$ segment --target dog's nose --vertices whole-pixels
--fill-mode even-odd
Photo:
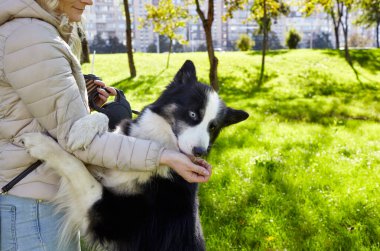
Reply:
[[[194,147],[192,151],[194,156],[199,157],[201,157],[207,155],[207,150],[202,147]]]

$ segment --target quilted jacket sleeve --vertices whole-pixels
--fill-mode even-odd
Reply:
[[[29,112],[50,135],[56,138],[61,146],[66,149],[68,132],[75,121],[89,114],[86,100],[87,96],[78,88],[78,79],[81,74],[80,67],[67,45],[59,36],[53,27],[41,21],[33,20],[40,24],[36,25],[32,22],[15,33],[7,39],[5,46],[4,67],[5,77],[15,90]],[[95,138],[86,150],[73,153],[79,158],[86,163],[112,168],[142,170],[151,170],[157,167],[163,148],[155,142],[109,133],[105,133],[101,136]]]

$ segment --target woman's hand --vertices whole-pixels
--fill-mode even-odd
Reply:
[[[191,183],[195,183],[206,182],[210,179],[211,173],[211,165],[204,160],[199,158],[194,157],[191,159],[185,155],[179,152],[171,150],[164,150],[161,156],[160,163],[161,164],[171,167],[174,170],[187,181]]]
[[[97,86],[98,98],[96,98],[95,103],[96,105],[100,107],[108,101],[109,96],[116,96],[117,94],[115,88],[111,87],[107,87],[104,82],[103,82],[99,80],[94,80],[94,84],[98,85]],[[104,88],[106,89],[103,89]]]

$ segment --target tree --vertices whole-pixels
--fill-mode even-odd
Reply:
[[[325,13],[327,13],[331,18],[333,22],[335,38],[335,47],[338,51],[340,47],[339,29],[343,15],[344,0],[305,0],[304,5],[305,7],[303,11],[307,14],[305,15],[310,15],[316,11],[316,6],[319,5],[323,7]]]
[[[159,35],[159,48],[161,53],[165,52],[169,52],[170,48],[170,39],[167,37],[163,35]]]
[[[173,51],[178,53],[179,52],[184,52],[185,50],[184,46],[183,45],[183,44],[177,42],[175,43],[174,43],[173,47]]]
[[[236,47],[240,50],[242,51],[246,51],[251,50],[254,45],[254,42],[248,35],[244,34],[240,36],[236,43]]]
[[[301,37],[299,33],[294,29],[290,29],[287,35],[286,40],[286,45],[287,45],[289,49],[296,49],[298,45],[298,44],[301,40]]]
[[[126,36],[127,40],[126,43],[128,59],[130,72],[130,77],[132,78],[136,77],[136,70],[133,55],[132,35],[132,26],[129,8],[129,1],[127,0],[123,0],[124,4],[124,8],[126,17]]]
[[[365,25],[367,29],[368,28],[372,26],[376,26],[376,44],[377,48],[380,48],[379,36],[380,18],[380,0],[360,0],[362,1],[358,1],[358,7],[360,10],[360,14],[356,22],[358,24]]]
[[[127,50],[126,49],[124,44],[120,43],[118,37],[114,36],[107,38],[107,40],[102,38],[102,37],[99,33],[97,34],[96,34],[90,46],[91,51],[95,51],[98,53],[123,53]]]
[[[201,8],[199,0],[194,0],[196,7],[196,11],[198,15],[201,20],[204,30],[206,39],[206,45],[210,66],[209,77],[211,86],[214,90],[219,91],[218,76],[217,71],[218,73],[218,59],[215,55],[213,44],[212,31],[212,26],[214,19],[214,0],[209,0],[205,1],[207,4],[207,16]],[[226,14],[222,17],[225,19],[232,17],[232,13],[237,10],[243,8],[248,1],[249,0],[224,0],[222,2],[226,8]],[[203,46],[199,46],[198,50],[203,48]]]
[[[258,23],[259,27],[259,33],[263,34],[262,58],[260,74],[258,84],[259,88],[262,85],[264,73],[265,65],[265,57],[268,46],[268,35],[271,29],[272,20],[282,15],[288,15],[289,11],[289,6],[280,0],[256,0],[253,4],[251,10],[252,14],[252,18]]]
[[[218,59],[215,55],[213,44],[212,33],[212,26],[214,19],[214,0],[207,0],[208,7],[207,16],[205,14],[201,9],[199,0],[195,0],[196,7],[196,11],[198,15],[201,20],[205,33],[206,39],[206,43],[209,61],[210,65],[210,69],[209,74],[210,84],[215,91],[219,91],[218,78],[217,70],[218,64]]]
[[[317,33],[313,38],[312,44],[313,42],[313,48],[320,49],[331,48],[333,47],[331,41],[329,37],[330,35],[326,32],[320,32],[322,33]]]
[[[349,46],[352,47],[364,47],[368,44],[370,40],[369,40],[365,37],[357,33],[352,33],[354,34],[351,34],[348,40]]]
[[[107,51],[107,43],[105,39],[103,39],[100,33],[97,33],[94,38],[90,46],[91,51],[96,51],[98,53],[106,53]]]
[[[169,38],[169,51],[166,68],[170,67],[169,66],[170,57],[172,50],[173,40],[177,40],[181,44],[187,43],[186,42],[181,34],[177,34],[178,30],[185,27],[189,16],[186,6],[182,6],[174,5],[172,0],[160,0],[157,6],[150,4],[145,5],[147,12],[147,18],[140,18],[141,26],[146,26],[152,23],[154,32],[156,32]]]
[[[352,66],[352,60],[349,53],[348,42],[348,30],[349,26],[348,22],[349,14],[352,9],[353,4],[353,0],[342,0],[343,5],[342,10],[342,11],[344,14],[343,18],[340,19],[341,24],[344,36],[345,46],[344,44],[345,53],[345,57],[349,64]]]
[[[110,53],[123,53],[127,51],[125,45],[120,42],[117,36],[113,36],[108,38],[108,42],[107,46],[108,48],[107,52]]]
[[[157,50],[156,44],[155,43],[151,43],[147,48],[147,52],[150,53],[155,53]]]
[[[196,51],[204,52],[207,51],[207,46],[203,44],[200,44],[196,49]]]
[[[83,31],[82,27],[77,27],[77,29],[78,35],[81,40],[81,48],[82,46],[81,52],[80,63],[88,63],[90,62],[89,55],[89,46],[87,38],[84,31]]]

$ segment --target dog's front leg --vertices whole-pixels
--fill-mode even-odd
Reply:
[[[73,151],[81,149],[85,149],[92,141],[97,134],[102,134],[108,130],[108,125],[109,119],[104,113],[96,113],[90,114],[80,119],[75,122],[70,130],[68,137],[68,146],[71,151]]]
[[[32,157],[45,161],[47,166],[57,172],[62,178],[61,182],[62,182],[58,196],[57,203],[67,210],[68,220],[70,224],[73,224],[78,227],[87,228],[85,220],[89,209],[97,201],[101,198],[103,189],[100,183],[97,182],[87,169],[85,165],[78,159],[61,148],[58,143],[49,136],[39,133],[27,133],[19,137],[27,150]]]

